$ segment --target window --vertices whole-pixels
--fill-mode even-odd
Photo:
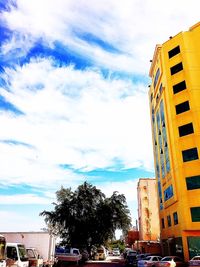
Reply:
[[[181,47],[177,46],[176,47],[169,51],[168,54],[169,58],[171,58],[176,55],[180,53],[180,48]]]
[[[171,227],[171,216],[169,215],[168,214],[167,219],[168,227]]]
[[[191,161],[194,160],[198,159],[198,153],[197,148],[192,148],[190,149],[189,149],[182,151],[183,162]]]
[[[190,259],[195,256],[198,255],[200,255],[200,245],[199,247],[200,241],[200,236],[188,236],[187,239],[189,253]]]
[[[158,67],[158,69],[155,76],[154,83],[154,88],[155,88],[158,81],[158,79],[160,75],[160,69]]]
[[[173,188],[171,184],[164,192],[164,200],[166,201],[172,197],[173,197]]]
[[[171,74],[172,75],[176,74],[177,73],[182,70],[183,70],[183,66],[181,61],[180,63],[179,63],[174,66],[170,68]]]
[[[190,207],[191,213],[192,222],[200,222],[200,207],[192,207],[191,209]]]
[[[185,81],[181,81],[183,82],[180,82],[174,85],[173,88],[173,93],[175,94],[186,89],[186,85]]]
[[[6,253],[8,258],[13,259],[18,259],[16,247],[12,246],[7,246],[7,250]]]
[[[163,219],[162,217],[161,221],[162,229],[166,228],[165,227],[164,217]]]
[[[27,256],[30,258],[35,258],[34,252],[33,249],[27,249]]]
[[[163,89],[162,82],[159,88],[160,96],[161,94],[163,90]]]
[[[187,111],[190,110],[189,101],[185,101],[185,102],[179,104],[175,106],[176,110],[176,114],[178,115],[179,114]]]
[[[186,177],[186,180],[187,190],[199,189],[200,187],[200,175],[198,175],[196,176]]]
[[[188,123],[188,124],[183,125],[179,127],[178,126],[179,133],[180,138],[182,136],[188,135],[194,133],[193,124],[192,123]]]
[[[174,212],[173,215],[174,225],[177,225],[178,223],[178,216],[177,212]]]

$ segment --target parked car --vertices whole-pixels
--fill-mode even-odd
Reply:
[[[195,256],[187,263],[189,263],[189,267],[190,266],[200,267],[200,256]]]
[[[163,258],[162,257],[161,261],[157,262],[156,266],[159,267],[186,267],[187,265],[187,263],[183,261],[184,260],[177,256],[167,256]]]
[[[128,251],[133,250],[130,248],[125,248],[124,253],[123,251],[124,260],[126,258]]]
[[[136,251],[130,250],[128,252],[127,250],[126,260],[125,258],[125,263],[128,267],[128,265],[134,266],[137,266],[137,255]]]
[[[106,250],[103,246],[98,248],[97,249],[97,257],[94,259],[101,260],[105,260],[107,256]]]
[[[113,248],[112,253],[113,256],[120,256],[120,252],[119,248]]]
[[[87,250],[82,250],[81,253],[82,257],[81,262],[85,262],[89,260],[89,252],[88,254]]]
[[[142,260],[138,260],[137,266],[140,267],[155,267],[157,262],[161,260],[163,258],[159,256],[147,256],[146,258]]]
[[[146,253],[142,254],[138,254],[137,257],[138,262],[139,260],[143,260],[147,258],[146,257],[150,256],[150,253]]]

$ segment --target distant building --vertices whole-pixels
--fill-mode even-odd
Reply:
[[[160,252],[159,242],[160,238],[160,227],[159,220],[158,199],[158,195],[157,191],[156,180],[152,178],[140,178],[138,184],[137,188],[138,206],[138,214],[139,234],[138,249],[142,252]]]
[[[128,247],[135,248],[133,247],[135,242],[139,240],[139,231],[135,229],[131,229],[130,231],[129,229],[127,236],[125,240],[126,245],[128,245]]]
[[[159,209],[161,229],[161,238],[164,255],[177,255],[184,256],[185,260],[189,260],[194,255],[200,254],[200,151],[200,44],[200,22],[188,29],[189,31],[179,33],[161,45],[157,45],[154,54],[150,69],[150,76],[152,79],[149,92],[150,106],[152,122],[152,129],[154,153],[155,168],[159,197]]]

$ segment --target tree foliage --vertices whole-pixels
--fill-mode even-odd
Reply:
[[[115,232],[116,229],[120,229],[125,233],[129,229],[131,221],[130,216],[130,212],[127,206],[125,196],[115,191],[109,199],[97,188],[86,182],[82,183],[74,192],[69,188],[61,188],[56,194],[57,201],[54,205],[54,211],[43,211],[40,215],[44,216],[47,224],[51,225],[51,229],[58,234],[59,234],[66,244],[79,247],[90,247],[93,245],[100,245],[104,244],[109,240],[114,238]]]

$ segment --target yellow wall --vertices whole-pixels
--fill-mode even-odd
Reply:
[[[165,222],[165,228],[161,230],[161,235],[163,242],[176,238],[181,237],[183,242],[183,249],[185,260],[189,259],[187,240],[187,236],[193,236],[196,229],[195,236],[200,236],[200,222],[192,222],[191,216],[190,207],[200,207],[200,189],[187,190],[185,177],[200,175],[200,48],[199,44],[200,36],[200,24],[196,24],[195,26],[191,27],[189,31],[180,33],[170,39],[163,44],[157,46],[154,55],[150,70],[150,74],[152,81],[149,92],[151,116],[154,109],[155,122],[152,126],[153,139],[155,166],[156,170],[156,164],[161,165],[159,145],[159,131],[156,121],[156,115],[160,110],[161,100],[164,104],[165,126],[161,126],[162,146],[163,146],[164,127],[166,131],[166,137],[170,163],[170,171],[166,172],[165,177],[160,177],[160,181],[163,203],[163,208],[160,212],[160,219],[164,218]],[[198,151],[199,159],[183,162],[182,151],[195,147]],[[178,127],[193,122],[194,133],[185,136],[179,137]],[[176,114],[175,106],[185,101],[189,101],[190,110],[180,114]],[[183,81],[186,80],[186,89],[176,94],[173,93],[173,85]],[[170,72],[170,68],[182,61],[183,69],[172,76]],[[173,188],[173,196],[164,202],[164,192],[171,184]],[[181,52],[169,59],[168,52],[179,45]],[[174,226],[173,219],[173,213],[178,212],[178,224]],[[158,68],[160,69],[160,73],[155,89],[154,82]],[[172,223],[171,227],[167,227],[167,215],[171,216]],[[164,89],[159,93],[161,83]],[[156,172],[157,181],[159,181],[158,173]],[[156,157],[156,151],[158,151],[158,157]],[[155,140],[158,143],[155,145]],[[156,132],[154,129],[156,126]]]

